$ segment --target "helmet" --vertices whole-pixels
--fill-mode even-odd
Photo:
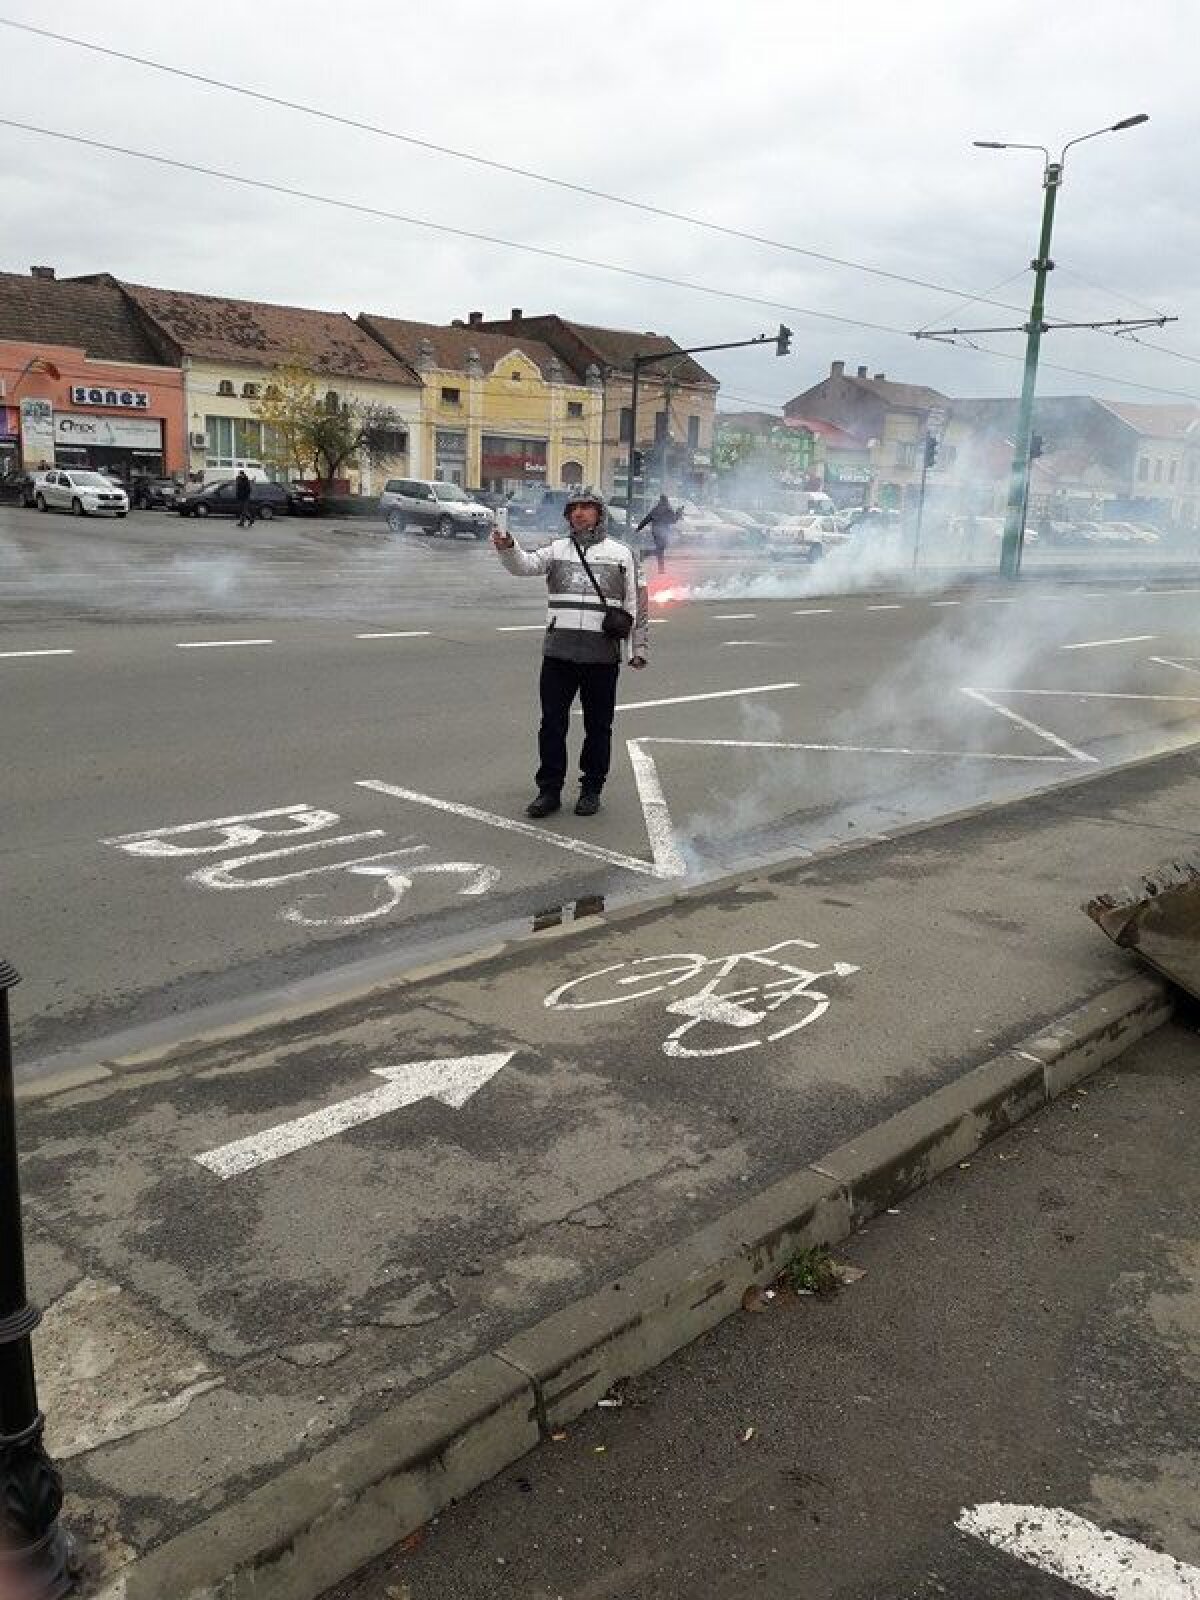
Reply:
[[[568,495],[563,508],[563,517],[568,520],[573,507],[583,505],[591,505],[596,507],[599,513],[597,528],[603,528],[607,519],[607,508],[603,495],[589,487],[574,489]]]

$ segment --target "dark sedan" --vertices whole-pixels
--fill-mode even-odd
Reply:
[[[173,478],[140,476],[133,479],[129,489],[131,503],[135,509],[175,509],[184,491]]]
[[[251,505],[255,518],[266,521],[288,514],[316,514],[318,502],[312,491],[300,485],[287,485],[256,481],[251,484]],[[239,510],[235,482],[231,480],[205,486],[187,493],[177,505],[181,516],[238,516]]]

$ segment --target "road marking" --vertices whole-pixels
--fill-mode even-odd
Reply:
[[[392,639],[403,638],[423,638],[432,636],[428,630],[420,631],[372,632],[355,634],[356,639],[361,640]]]
[[[506,625],[498,626],[495,631],[506,633],[516,633],[533,631],[544,632],[546,624],[542,623],[537,624],[521,625]]]
[[[1052,690],[1023,688],[987,691],[998,694],[1065,698],[1083,700],[1092,699],[1184,703],[1200,703],[1200,697],[1194,696],[1105,691],[1072,690],[1068,689]]]
[[[825,615],[834,614],[834,608],[812,608],[810,609],[797,610],[792,613],[798,616]]]
[[[873,604],[866,607],[867,611],[887,611],[903,609],[902,605],[898,604]]]
[[[1016,597],[990,597],[985,599],[984,603],[993,604],[1011,604],[1016,603]]]
[[[106,838],[100,842],[123,850],[128,854],[147,857],[173,857],[217,854],[224,850],[253,844],[265,837],[286,837],[312,833],[336,824],[340,819],[338,814],[301,803],[294,803],[286,806],[185,824],[146,829]],[[174,844],[169,842],[171,838],[205,832],[216,832],[222,835],[218,842],[203,844]],[[284,816],[296,825],[289,828],[261,828],[247,825]]]
[[[182,649],[194,649],[225,648],[243,646],[269,646],[276,642],[272,639],[261,638],[257,639],[244,639],[180,642],[176,643],[175,647]]]
[[[655,763],[637,740],[628,740],[627,746],[653,858],[660,875],[664,877],[686,876],[687,865],[676,841],[672,822]]]
[[[1200,667],[1184,664],[1197,658],[1184,658],[1174,659],[1158,657],[1150,657],[1152,662],[1187,673],[1200,676]]]
[[[963,687],[960,692],[1019,726],[1060,749],[1077,761],[1089,764],[1099,764],[1097,758],[1077,748],[1047,729],[991,698],[987,691]]]
[[[608,849],[577,838],[567,837],[516,819],[495,814],[466,804],[448,801],[379,780],[356,780],[356,785],[406,801],[425,806],[536,840],[540,845],[549,845],[645,875],[659,877],[668,875],[651,862]]]
[[[58,649],[40,649],[9,651],[0,652],[0,658],[9,659],[72,655],[76,652],[72,649],[60,648]]]
[[[844,744],[723,739],[702,739],[655,735],[643,741],[669,745],[691,745],[715,748],[784,750],[820,753],[848,753],[945,759],[965,759],[1040,764],[1065,764],[1066,756],[1017,754],[959,750],[864,746]],[[1092,762],[1093,757],[1079,757]]]
[[[1152,597],[1160,595],[1189,595],[1200,594],[1200,588],[1180,588],[1176,589],[1147,589],[1129,592],[1137,593],[1142,597]]]
[[[716,614],[712,620],[749,620],[756,619],[757,613],[734,613],[732,614]]]
[[[197,1156],[195,1160],[224,1181],[427,1098],[458,1110],[513,1058],[514,1051],[493,1054],[410,1063],[404,1065],[371,1069],[375,1075],[386,1080],[383,1086]]]
[[[1185,1564],[1135,1541],[1102,1528],[1064,1508],[990,1503],[964,1509],[955,1523],[958,1528],[1033,1567],[1061,1579],[1102,1600],[1200,1600],[1200,1568]]]
[[[940,600],[931,602],[930,605],[934,607],[945,607],[960,606],[961,600]]]
[[[1079,650],[1149,641],[1155,639],[1156,635],[1139,635],[1080,642],[1061,646],[1060,650],[1067,651]]]
[[[635,702],[623,702],[616,707],[617,711],[654,708],[776,692],[803,687],[799,682],[782,682],[721,691],[715,691]],[[748,643],[757,641],[726,641],[730,642]],[[577,707],[575,715],[582,715]]]

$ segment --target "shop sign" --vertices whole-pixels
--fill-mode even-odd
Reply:
[[[162,423],[156,419],[140,419],[56,413],[53,420],[53,441],[64,447],[90,447],[162,450]]]
[[[20,412],[17,406],[0,405],[0,440],[7,442],[14,442],[19,438],[20,422]]]
[[[482,472],[484,477],[544,476],[547,469],[547,440],[484,435],[482,439]]]
[[[709,467],[711,464],[711,454],[706,451],[695,450],[692,454],[692,464],[697,467]]]
[[[827,478],[842,482],[865,483],[870,481],[871,471],[870,467],[831,462],[827,461],[825,469]]]
[[[150,398],[148,392],[122,388],[81,385],[73,385],[70,392],[72,404],[101,406],[131,410],[149,410]]]
[[[54,460],[54,420],[52,404],[49,400],[33,397],[24,397],[20,404],[20,426],[23,460],[27,471],[42,463],[52,464]]]

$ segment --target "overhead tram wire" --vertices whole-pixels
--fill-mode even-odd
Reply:
[[[0,26],[156,71],[375,136],[382,137],[465,162],[655,216],[890,281],[956,297],[960,304],[984,304],[1019,313],[1023,308],[990,298],[994,289],[1014,280],[1009,278],[981,294],[971,294],[955,288],[765,236],[664,207],[463,150],[212,76],[0,15]],[[1200,358],[1104,329],[1090,329],[1109,337],[1130,339],[1148,349],[1189,361]]]
[[[313,192],[275,182],[49,128],[1,116],[0,125],[65,143],[124,156],[177,171],[184,171],[249,188],[356,214],[394,222],[476,242],[490,244],[547,259],[734,302],[909,339],[912,330],[893,325],[838,314],[585,257],[547,247],[509,239]],[[1057,366],[1058,370],[1150,392],[1175,396],[1200,403],[1200,397],[1180,391],[1136,383],[1126,379]],[[1020,361],[1020,357],[984,349],[983,353]]]
[[[0,15],[0,26],[142,67],[372,135],[382,137],[511,176],[515,176],[672,221],[894,282],[1011,311],[1021,311],[1020,307],[974,295],[963,290],[779,240],[668,208],[460,149],[205,74]]]

